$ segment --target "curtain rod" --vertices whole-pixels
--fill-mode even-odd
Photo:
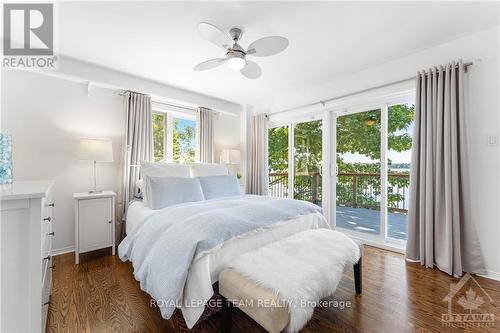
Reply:
[[[329,102],[367,92],[373,90],[383,88],[397,84],[414,80],[416,76],[412,76],[407,78],[376,86],[365,89],[351,93],[346,94],[323,100],[316,102],[305,104],[298,107],[295,107],[268,114],[271,116],[296,110],[314,106],[319,105],[325,106]],[[468,62],[464,63],[463,62],[464,68],[465,73],[469,66],[473,65],[473,62]],[[458,69],[458,64],[454,67]]]
[[[152,104],[157,104],[169,107],[178,108],[190,111],[197,111],[197,108],[193,107],[191,107],[180,105],[172,104],[164,102],[156,101],[152,101]]]

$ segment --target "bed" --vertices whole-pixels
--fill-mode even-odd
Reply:
[[[312,204],[259,196],[243,195],[237,195],[198,202],[184,203],[157,210],[150,209],[143,201],[133,201],[128,208],[126,218],[126,227],[127,237],[120,245],[119,252],[121,260],[130,260],[134,266],[134,275],[141,283],[141,288],[157,300],[157,304],[164,318],[168,319],[172,313],[172,304],[164,304],[165,300],[175,300],[174,307],[180,309],[188,327],[192,328],[202,315],[207,303],[214,294],[213,284],[217,282],[219,273],[226,268],[228,262],[242,254],[288,236],[305,230],[330,227],[319,209],[314,209]],[[213,222],[220,225],[195,237],[191,235]],[[192,256],[180,260],[171,256],[183,257],[186,252],[193,252]],[[203,242],[213,235],[216,240]],[[170,224],[169,230],[165,232],[165,224]],[[263,219],[271,222],[260,224]],[[237,229],[233,233],[229,232],[231,228]],[[175,243],[178,238],[182,238],[181,242]],[[277,211],[281,205],[283,211]],[[277,215],[271,218],[267,216]],[[171,295],[167,297],[158,296]]]

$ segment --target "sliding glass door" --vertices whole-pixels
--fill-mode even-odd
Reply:
[[[322,120],[294,124],[293,138],[294,178],[294,199],[308,201],[321,206],[322,200],[321,196],[322,188],[322,177],[321,173],[322,165]]]
[[[270,196],[277,197],[290,198],[312,202],[318,205],[322,206],[322,166],[323,162],[322,151],[322,140],[323,132],[321,119],[314,121],[295,123],[269,129],[268,135],[269,139],[268,149],[269,163],[269,192]]]
[[[336,194],[336,226],[364,233],[379,234],[381,229],[380,223],[381,217],[381,165],[380,161],[381,143],[381,109],[376,109],[337,117],[336,130],[336,157],[337,171]]]
[[[387,152],[387,168],[388,172],[387,181],[387,237],[393,239],[407,240],[407,220],[409,201],[410,170],[414,112],[414,105],[410,103],[392,105],[387,108],[388,116],[387,137],[388,141]]]
[[[379,239],[398,241],[403,241],[407,239],[407,218],[409,198],[409,187],[414,107],[412,103],[389,105],[381,108],[353,113],[339,113],[334,119],[336,134],[335,138],[336,155],[335,196],[336,200],[335,211],[335,223],[337,227],[356,233],[373,236]]]

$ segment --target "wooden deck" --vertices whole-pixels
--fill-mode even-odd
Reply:
[[[372,234],[380,234],[380,210],[361,208],[357,208],[341,206],[336,206],[336,226],[360,232]],[[387,212],[387,216],[388,228],[387,233],[389,237],[397,239],[406,240],[407,238],[407,215],[399,212]]]
[[[492,299],[493,304],[470,279],[454,298],[453,312],[469,313],[455,302],[470,288],[480,296],[485,303],[472,313],[492,313],[497,317],[493,327],[450,328],[442,326],[441,315],[448,312],[448,304],[442,300],[448,294],[450,284],[459,281],[435,269],[427,269],[415,263],[406,263],[402,255],[366,246],[363,262],[363,295],[356,296],[354,290],[352,266],[345,274],[334,296],[328,299],[352,302],[352,306],[343,309],[330,307],[316,308],[313,318],[302,332],[382,332],[386,333],[413,332],[500,332],[500,282],[478,277],[477,281]],[[55,257],[54,288],[48,315],[48,332],[188,332],[180,313],[176,312],[170,320],[162,319],[157,308],[150,307],[150,297],[140,289],[132,274],[132,264],[122,262],[116,257],[109,255],[109,249],[81,256],[81,265],[75,267],[73,253]],[[238,310],[233,317],[233,332],[265,332],[258,325]],[[218,314],[196,326],[191,332],[219,332],[222,317]]]

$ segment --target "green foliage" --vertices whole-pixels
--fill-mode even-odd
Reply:
[[[380,174],[381,122],[381,113],[379,109],[337,117],[337,165],[339,173],[368,174]],[[294,197],[311,197],[306,193],[312,185],[312,180],[307,180],[303,177],[319,172],[322,161],[322,126],[321,121],[311,121],[294,125],[294,138],[295,190]],[[414,105],[402,104],[388,107],[388,149],[398,152],[402,152],[411,149],[412,138],[407,132],[413,121],[414,113]],[[269,171],[273,173],[286,173],[288,169],[288,126],[269,129]],[[380,176],[358,176],[355,190],[358,203],[366,207],[379,207],[380,185]],[[388,176],[388,199],[389,207],[396,208],[398,202],[404,199],[402,193],[396,193],[399,189],[408,188],[410,180],[406,177]],[[340,176],[337,185],[337,201],[347,203],[353,200],[353,180],[352,176]],[[374,163],[347,163],[341,158],[344,153],[361,154],[371,159]],[[277,177],[275,181],[280,182],[285,181]],[[408,167],[402,163],[399,168]]]
[[[288,170],[288,127],[281,127],[273,128],[269,129],[268,134],[268,146],[269,166],[270,172],[284,172]]]
[[[320,171],[322,160],[322,120],[313,121],[296,124],[294,128],[294,149],[295,147],[294,158],[295,174],[308,174]]]
[[[186,125],[183,127],[179,126],[179,119],[174,117],[173,122],[173,161],[180,163],[190,163],[195,162],[195,127],[192,125]]]
[[[166,156],[164,156],[165,146],[165,115],[161,114],[153,113],[152,117],[153,135],[153,149],[154,161],[157,162],[161,160]]]

